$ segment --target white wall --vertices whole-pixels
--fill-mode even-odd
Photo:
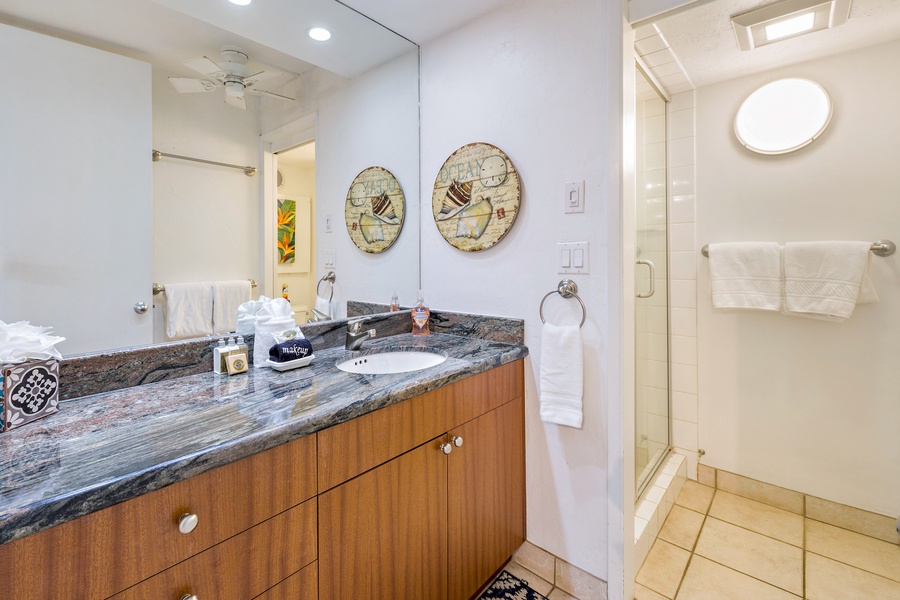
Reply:
[[[319,98],[316,166],[318,186],[316,236],[317,274],[325,273],[323,251],[336,250],[336,280],[334,301],[340,303],[338,317],[345,314],[347,299],[389,303],[394,290],[398,293],[401,304],[414,304],[418,287],[419,227],[419,208],[417,201],[419,183],[418,52],[414,51],[353,80],[347,85]],[[402,231],[392,246],[379,254],[366,253],[354,245],[346,229],[344,211],[348,190],[356,175],[369,166],[380,166],[390,171],[400,183],[406,197],[406,214]],[[331,214],[334,232],[325,231],[325,216]]]
[[[857,307],[849,321],[839,324],[764,313],[721,313],[710,310],[707,260],[699,255],[700,446],[706,450],[706,464],[842,503],[894,516],[900,512],[900,436],[896,435],[900,417],[900,344],[900,257],[872,257],[870,274],[882,302]],[[894,240],[900,235],[900,181],[896,176],[900,123],[896,108],[900,82],[890,75],[900,63],[900,41],[697,89],[697,244],[724,241]],[[759,85],[783,76],[808,77],[821,83],[834,99],[835,113],[829,129],[810,146],[795,153],[778,157],[757,156],[739,146],[732,132],[732,119],[741,101]]]
[[[608,83],[609,30],[620,25],[606,23],[606,6],[589,0],[521,0],[422,47],[422,280],[426,300],[435,308],[525,318],[526,341],[531,353],[526,365],[527,537],[533,543],[606,580],[607,576],[607,410],[620,399],[604,397],[608,380],[607,357],[609,339],[607,245],[621,243],[608,237],[607,163],[618,150],[609,148],[608,92],[620,90],[620,82]],[[522,199],[516,223],[503,240],[485,252],[465,253],[452,247],[438,234],[429,205],[436,174],[447,157],[458,148],[475,140],[495,144],[509,156],[521,177]],[[581,430],[540,422],[537,386],[541,356],[539,303],[565,277],[556,272],[556,242],[589,241],[591,274],[573,276],[589,314],[583,330],[585,359],[584,424]],[[574,323],[582,316],[577,303],[554,296],[544,305],[547,319],[555,324]],[[579,215],[563,214],[564,182],[585,180],[587,212]]]
[[[6,57],[5,70],[10,86],[0,102],[0,321],[29,320],[35,325],[54,326],[54,333],[67,339],[57,347],[64,355],[151,342],[151,315],[137,315],[132,308],[137,301],[150,302],[150,230],[145,225],[150,219],[150,64],[52,37],[0,24],[0,52]]]
[[[153,279],[158,283],[248,279],[262,280],[261,202],[259,191],[259,174],[249,178],[240,170],[167,158],[153,164]],[[224,91],[219,89],[209,93],[180,94],[166,81],[169,74],[156,70],[153,75],[153,148],[162,152],[232,164],[258,167],[259,99],[247,94],[247,110],[238,109],[224,103]],[[156,296],[154,317],[155,341],[164,341],[164,296]]]

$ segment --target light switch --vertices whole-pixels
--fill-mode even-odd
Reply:
[[[557,243],[559,262],[559,268],[558,273],[563,274],[585,274],[589,273],[589,242],[562,242]]]
[[[336,250],[323,250],[324,264],[324,269],[336,269]]]
[[[332,213],[327,213],[325,217],[325,233],[333,233],[333,217]]]
[[[584,213],[584,180],[577,182],[569,182],[565,183],[564,210],[565,213]]]

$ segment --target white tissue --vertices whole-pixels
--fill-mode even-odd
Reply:
[[[261,295],[258,300],[253,300],[243,303],[237,308],[236,333],[239,335],[251,335],[255,333],[257,313],[262,307],[271,302],[268,297]]]
[[[263,367],[269,356],[269,350],[275,343],[275,334],[280,334],[295,327],[294,316],[289,302],[282,298],[276,298],[263,306],[257,313],[254,341],[253,363],[255,367]]]
[[[10,324],[0,321],[0,363],[20,363],[29,360],[42,360],[52,358],[58,359],[63,358],[54,345],[66,339],[63,337],[48,335],[52,327],[33,326],[27,321],[21,321]]]

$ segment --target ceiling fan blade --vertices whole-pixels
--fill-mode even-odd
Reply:
[[[239,96],[227,94],[225,96],[225,102],[230,105],[239,109],[246,110],[246,104],[245,100],[243,96]]]
[[[285,100],[292,101],[297,100],[294,98],[272,92],[264,90],[255,89],[247,88],[246,91],[257,95],[262,95],[269,96]]]
[[[211,77],[216,78],[224,77],[224,70],[214,62],[204,56],[204,57],[193,59],[184,63],[188,67],[196,71]]]
[[[174,77],[169,77],[168,80],[177,91],[181,93],[206,92],[214,91],[216,86],[213,82],[197,79]]]
[[[273,69],[267,69],[245,77],[244,80],[246,85],[251,85],[256,82],[285,75],[285,72]]]

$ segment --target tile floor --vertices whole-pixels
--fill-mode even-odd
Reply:
[[[803,516],[795,511],[766,504],[726,491],[688,480],[684,486],[636,578],[635,600],[900,600],[900,545],[865,535]],[[811,515],[809,502],[805,511]]]
[[[607,600],[607,587],[605,582],[571,565],[529,542],[525,542],[503,568],[511,574],[528,582],[529,587],[551,600]]]

